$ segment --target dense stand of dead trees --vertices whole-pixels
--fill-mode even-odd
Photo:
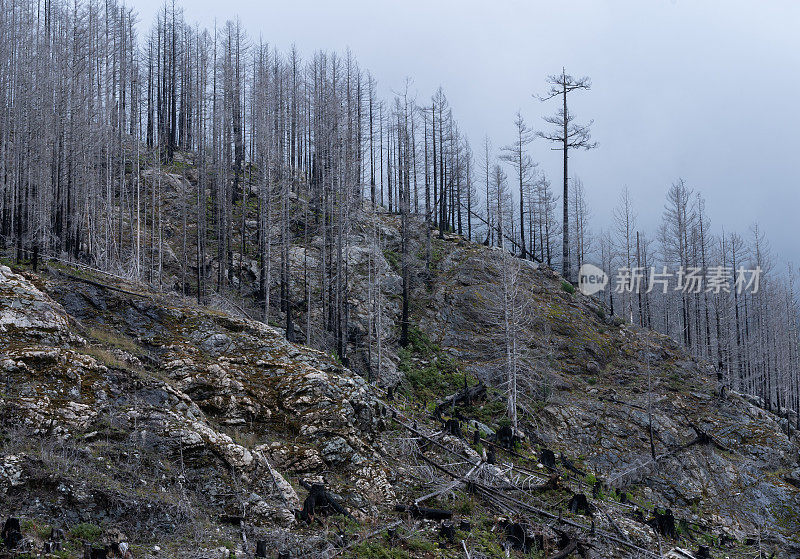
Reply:
[[[0,250],[20,261],[49,256],[73,259],[204,300],[215,293],[241,292],[254,268],[263,320],[281,320],[289,340],[305,329],[305,339],[348,358],[351,271],[348,259],[355,215],[387,211],[402,216],[403,343],[407,343],[410,283],[409,217],[415,213],[443,236],[447,231],[473,237],[477,200],[472,183],[471,151],[441,89],[425,103],[408,93],[389,102],[378,98],[377,84],[352,55],[320,52],[303,61],[295,48],[284,54],[264,43],[248,40],[238,20],[207,30],[188,24],[174,2],[164,3],[149,31],[139,37],[134,13],[118,2],[4,0],[0,1]],[[308,248],[320,239],[319,257],[309,261]],[[310,324],[311,308],[321,309],[322,323]],[[375,282],[380,282],[381,266],[369,266]],[[372,235],[376,251],[382,251],[380,235]],[[380,289],[371,289],[373,298],[380,298]],[[379,323],[370,336],[379,336]]]
[[[610,312],[640,326],[655,329],[676,339],[696,358],[714,366],[720,386],[760,398],[763,406],[786,417],[786,429],[800,429],[800,420],[796,413],[800,406],[800,308],[795,291],[797,270],[791,267],[784,271],[776,268],[765,235],[757,225],[752,226],[747,239],[734,232],[713,233],[704,199],[680,178],[668,188],[662,221],[653,239],[639,228],[632,198],[628,188],[623,189],[615,214],[612,230],[602,232],[597,239],[586,241],[593,248],[600,264],[612,274],[611,286],[600,295]],[[635,290],[617,290],[617,270],[621,268]]]
[[[747,242],[735,232],[713,235],[703,201],[680,180],[669,189],[663,224],[652,238],[637,227],[630,195],[625,193],[611,230],[592,236],[583,182],[567,173],[568,152],[593,147],[588,126],[576,124],[567,104],[569,93],[590,88],[589,80],[562,73],[550,77],[547,97],[559,100],[560,110],[547,120],[553,131],[533,133],[518,112],[510,140],[497,159],[487,138],[477,162],[441,88],[428,99],[415,98],[408,90],[390,101],[379,99],[377,84],[350,54],[319,52],[303,61],[295,48],[284,54],[264,43],[249,40],[236,20],[210,30],[189,25],[175,3],[165,3],[148,32],[139,37],[134,12],[116,1],[0,0],[0,252],[19,261],[55,256],[79,261],[204,300],[213,295],[241,291],[254,273],[263,321],[281,320],[287,336],[336,352],[345,363],[349,358],[351,282],[350,247],[364,214],[398,213],[402,229],[400,270],[403,286],[401,343],[408,343],[409,302],[417,253],[409,241],[411,216],[427,224],[423,259],[429,273],[432,259],[431,230],[443,237],[452,232],[561,269],[568,280],[583,262],[595,260],[605,269],[679,267],[762,268],[760,291],[734,289],[686,294],[668,282],[666,293],[646,283],[637,293],[602,293],[610,312],[674,336],[696,356],[712,362],[723,385],[761,397],[769,409],[800,408],[798,304],[794,287],[795,272],[775,270],[764,235],[756,228]],[[556,219],[557,196],[528,153],[534,136],[553,141],[564,160],[563,221]],[[374,250],[368,263],[370,309],[380,309],[383,237],[376,224],[367,236]],[[381,312],[373,312],[366,346],[370,368],[381,369]],[[318,309],[321,320],[311,323],[312,309]]]

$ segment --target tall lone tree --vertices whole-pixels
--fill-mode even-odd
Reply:
[[[570,282],[572,278],[569,248],[569,224],[568,151],[572,148],[588,150],[597,146],[596,142],[591,142],[590,128],[593,121],[583,125],[574,122],[574,116],[568,112],[567,95],[575,90],[590,90],[592,81],[587,77],[576,78],[567,74],[562,67],[562,74],[549,76],[547,80],[550,88],[546,95],[539,97],[540,101],[545,101],[560,96],[562,97],[562,106],[555,115],[544,117],[545,122],[552,124],[554,128],[551,132],[538,131],[536,136],[561,144],[561,146],[553,149],[563,151],[563,201],[562,248],[562,276]]]

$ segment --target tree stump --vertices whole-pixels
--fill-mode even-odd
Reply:
[[[505,525],[506,541],[510,544],[513,549],[521,551],[527,555],[536,542],[534,538],[529,537],[528,533],[523,525],[519,523],[509,523]]]
[[[442,522],[439,535],[450,543],[453,543],[455,540],[455,525],[451,522]]]
[[[461,428],[460,422],[456,419],[448,419],[445,423],[445,432],[451,435],[459,438],[463,438],[463,434]]]
[[[255,556],[259,558],[267,558],[267,542],[263,540],[258,540],[256,543],[256,549]]]
[[[540,457],[540,461],[542,465],[548,468],[555,468],[555,456],[552,450],[547,449],[543,449]]]
[[[669,538],[674,539],[676,538],[676,532],[675,519],[671,509],[667,509],[662,515],[657,509],[654,512],[655,529],[662,535]]]
[[[569,505],[570,512],[574,514],[581,514],[589,516],[593,514],[592,508],[588,501],[586,495],[582,493],[579,493],[572,496]]]
[[[350,517],[349,513],[339,504],[335,498],[326,491],[324,485],[315,483],[310,485],[307,482],[301,481],[301,486],[309,488],[309,493],[304,501],[302,510],[296,513],[301,520],[311,523],[317,515],[327,516],[333,514],[339,514]]]
[[[23,538],[21,531],[20,521],[19,518],[9,517],[5,522],[0,537],[7,549],[12,549],[16,548]]]

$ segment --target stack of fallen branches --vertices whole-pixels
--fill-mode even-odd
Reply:
[[[470,489],[487,503],[503,513],[520,515],[531,514],[559,525],[591,534],[595,537],[621,545],[637,552],[640,556],[657,559],[660,555],[638,546],[609,532],[562,517],[509,494],[513,491],[526,497],[533,498],[530,492],[506,480],[502,484],[495,486],[473,479],[470,483]],[[418,437],[425,440],[432,446],[451,454],[476,466],[479,462],[436,441],[433,437],[422,432],[421,428],[415,428],[402,419],[401,413],[397,410],[393,410],[394,421]],[[461,480],[463,476],[436,462],[428,456],[420,455],[419,457],[439,471],[456,480]],[[583,545],[580,539],[576,536],[576,545]]]

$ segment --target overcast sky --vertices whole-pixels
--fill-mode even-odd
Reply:
[[[800,202],[800,31],[800,1],[674,0],[584,1],[462,0],[320,0],[226,1],[193,0],[183,2],[187,20],[209,26],[239,16],[252,39],[260,37],[285,51],[294,43],[305,57],[320,49],[343,51],[349,47],[362,65],[376,76],[384,98],[401,89],[409,76],[419,100],[426,100],[441,84],[463,129],[477,149],[486,133],[497,148],[513,139],[513,116],[518,109],[534,128],[543,127],[542,116],[555,110],[555,102],[542,103],[531,96],[546,91],[545,77],[565,67],[570,74],[591,76],[593,90],[575,94],[570,107],[580,121],[594,120],[593,135],[599,148],[572,156],[570,174],[582,178],[594,216],[594,229],[608,225],[622,185],[630,187],[642,230],[654,232],[662,214],[666,190],[679,176],[705,195],[714,232],[736,230],[745,235],[756,220],[768,236],[779,262],[800,263],[800,248],[796,243]],[[562,176],[560,154],[540,139],[531,146],[531,154],[558,187]],[[128,0],[139,12],[142,29],[150,26],[161,0]]]

